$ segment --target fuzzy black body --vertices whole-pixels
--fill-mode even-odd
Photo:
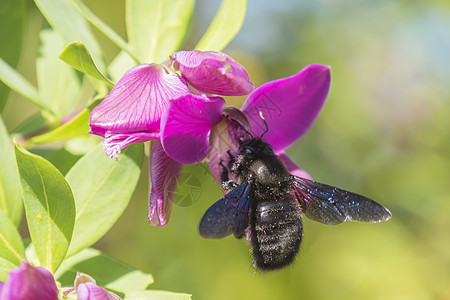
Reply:
[[[253,262],[256,268],[262,270],[273,270],[282,268],[292,263],[298,253],[303,233],[302,212],[311,219],[331,226],[348,220],[363,222],[378,222],[388,220],[391,216],[390,212],[380,204],[366,197],[331,186],[303,178],[291,175],[280,158],[276,156],[271,146],[259,138],[253,138],[241,141],[238,155],[234,158],[229,151],[230,160],[227,168],[221,161],[222,171],[221,177],[223,188],[227,192],[225,196],[210,207],[205,213],[199,225],[199,233],[206,238],[223,238],[233,233],[235,237],[240,238],[248,232],[252,246]],[[228,179],[230,172],[236,177],[237,182]]]
[[[258,139],[253,139],[241,144],[241,153],[231,168],[241,183],[247,181],[251,184],[252,192],[250,215],[250,238],[254,260],[254,264],[258,269],[269,270],[281,268],[291,263],[297,255],[302,238],[303,227],[300,207],[291,191],[291,176],[282,162],[274,153],[271,146]]]
[[[250,227],[251,225],[251,234],[252,252],[254,259],[254,264],[256,268],[264,270],[270,270],[282,268],[292,263],[298,253],[302,237],[303,228],[300,208],[294,199],[287,198],[285,199],[278,199],[275,201],[265,201],[257,204],[255,210],[252,209]]]

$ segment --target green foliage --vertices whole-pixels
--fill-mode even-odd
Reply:
[[[97,99],[90,105],[75,116],[69,121],[51,131],[41,135],[36,136],[30,139],[30,143],[37,144],[54,142],[59,141],[65,141],[74,138],[87,135],[89,128],[89,117],[90,113],[94,107],[100,103],[102,99]]]
[[[60,33],[64,41],[67,43],[74,41],[82,41],[90,50],[94,59],[97,64],[97,66],[103,73],[104,63],[103,55],[96,39],[89,28],[88,23],[79,12],[72,4],[70,0],[34,0],[37,6],[53,28]]]
[[[14,266],[18,266],[21,260],[25,259],[25,253],[23,244],[19,233],[12,222],[4,212],[0,209],[0,258],[6,261],[5,264],[9,263]],[[10,267],[8,264],[7,269],[2,268],[3,263],[0,263],[0,280],[3,281],[5,280],[4,274],[7,272]]]
[[[41,40],[40,55],[37,60],[36,65],[37,71],[38,87],[41,101],[60,119],[67,115],[72,111],[80,89],[80,83],[75,70],[60,61],[57,57],[64,45],[63,41],[55,30],[42,30],[40,36]]]
[[[113,30],[100,19],[85,6],[82,1],[78,0],[71,0],[74,5],[87,20],[105,35],[120,48],[133,58],[136,63],[139,63],[139,61],[136,57],[132,51],[130,46]]]
[[[112,89],[113,84],[98,70],[86,46],[81,42],[72,42],[60,53],[59,58],[79,71],[91,76],[95,78],[104,81]]]
[[[223,0],[220,9],[209,27],[207,31],[199,42],[196,47],[197,50],[209,50],[220,51],[224,49],[226,45],[230,42],[239,31],[244,21],[246,9],[246,0]]]
[[[178,50],[186,35],[190,22],[194,6],[194,0],[128,0],[126,3],[126,20],[129,42],[140,61],[145,62],[161,62],[168,59],[168,56]]]
[[[60,172],[51,164],[41,157],[30,153],[15,143],[15,152],[23,190],[24,203],[28,226],[31,238],[41,265],[53,272],[57,269],[65,256],[71,239],[75,221],[75,206],[73,196],[70,187]]]
[[[42,109],[46,111],[51,111],[42,101],[36,88],[30,83],[18,72],[8,65],[4,60],[0,58],[0,80],[10,88],[20,94],[24,97],[31,101]]]
[[[121,155],[118,161],[113,160],[106,156],[101,145],[99,145],[88,153],[76,163],[66,176],[66,178],[72,188],[74,195],[77,209],[74,233],[72,241],[68,253],[69,256],[94,243],[106,233],[118,219],[126,207],[134,190],[139,178],[143,156],[143,144],[129,146]]]
[[[166,300],[190,300],[192,299],[191,295],[179,293],[175,293],[164,291],[151,290],[148,290],[144,291],[127,291],[124,293],[125,297],[125,299],[145,299]]]
[[[8,64],[13,67],[16,67],[22,51],[22,47],[27,19],[27,9],[26,0],[3,0],[0,9],[0,41],[8,41],[8,47],[0,47],[0,57]],[[0,112],[2,111],[6,102],[9,90],[4,84],[0,82]],[[14,24],[14,27],[9,25]]]
[[[96,249],[87,248],[65,260],[61,266],[55,274],[55,277],[64,285],[70,286],[77,272],[81,272],[89,275],[95,278],[98,284],[105,287],[116,290],[134,290],[143,290],[154,281],[152,275],[134,269],[105,255]]]
[[[0,118],[0,157],[2,158],[2,162],[0,165],[0,208],[11,220],[17,227],[20,222],[23,210],[21,194],[20,192],[21,188],[18,170],[15,161],[12,142],[9,137],[1,117]]]

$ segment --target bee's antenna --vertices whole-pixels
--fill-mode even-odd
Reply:
[[[241,123],[236,120],[232,118],[228,115],[225,115],[225,117],[229,120],[234,122],[241,128],[245,131],[245,133],[249,135],[252,139],[254,138],[252,134],[247,130],[245,128]]]
[[[268,130],[268,126],[267,122],[264,117],[262,111],[259,111],[259,114],[264,123],[264,124],[266,128],[266,130],[261,134],[260,139],[262,139],[264,135],[268,132],[269,128]]]

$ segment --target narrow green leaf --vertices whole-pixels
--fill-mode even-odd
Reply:
[[[90,29],[88,23],[72,3],[71,0],[35,0],[36,4],[51,26],[61,34],[66,44],[73,41],[81,41],[89,48],[94,60],[101,71],[104,72],[105,66],[101,49]]]
[[[33,144],[48,143],[50,142],[63,141],[82,136],[87,135],[90,128],[89,125],[89,117],[92,109],[100,103],[102,99],[97,99],[88,107],[84,109],[69,121],[66,123],[47,133],[31,138],[29,142]]]
[[[69,256],[93,244],[108,231],[120,216],[128,204],[139,178],[143,157],[143,144],[135,144],[127,147],[119,157],[118,161],[110,158],[105,154],[101,145],[92,150],[80,159],[67,174],[66,178],[72,188],[74,194],[77,210],[75,226],[72,242],[68,251]]]
[[[127,288],[139,290],[144,289],[154,281],[152,275],[135,269],[111,258],[97,250],[92,248],[87,248],[72,256],[66,259],[55,274],[55,278],[64,285],[65,284],[73,284],[74,277],[78,271],[89,275],[96,279],[98,285],[119,290]]]
[[[42,109],[49,112],[51,111],[49,107],[40,99],[39,94],[36,88],[30,83],[19,73],[10,66],[2,59],[0,57],[0,80],[4,82],[7,86],[29,100]]]
[[[93,13],[84,5],[82,1],[78,0],[71,0],[74,5],[86,19],[100,31],[104,34],[114,43],[121,49],[126,52],[134,59],[136,63],[140,63],[138,59],[135,57],[129,44],[125,41],[112,29],[107,25]]]
[[[0,8],[0,41],[8,41],[7,46],[0,47],[0,57],[4,59],[11,67],[16,67],[19,61],[20,56],[22,52],[22,46],[24,39],[24,33],[26,28],[27,16],[27,11],[26,0],[2,0]],[[9,93],[9,88],[0,82],[0,111],[1,113],[6,103],[7,97]],[[14,23],[14,27],[10,25]]]
[[[95,78],[104,81],[111,89],[114,84],[109,81],[97,68],[86,46],[81,42],[72,42],[60,53],[59,58],[79,71],[91,76]]]
[[[34,114],[30,116],[17,126],[15,127],[13,132],[9,135],[12,136],[27,136],[31,135],[35,132],[37,128],[45,128],[48,126],[48,122],[44,117],[40,111],[39,111]]]
[[[19,233],[12,222],[4,212],[0,209],[0,257],[10,262],[16,266],[20,264],[21,260],[25,260],[25,252],[23,244]]]
[[[167,291],[149,290],[144,290],[142,291],[123,291],[125,295],[125,299],[135,300],[140,299],[165,300],[191,300],[192,296],[189,294],[171,292]]]
[[[223,0],[218,12],[204,35],[196,47],[197,50],[206,50],[219,51],[223,50],[239,31],[244,21],[246,10],[246,0]]]
[[[126,21],[129,40],[134,52],[139,59],[144,62],[161,62],[168,59],[171,54],[178,50],[186,35],[192,15],[195,2],[194,0],[126,0]]]
[[[58,34],[58,33],[51,29],[41,30],[40,36],[41,40],[40,55],[36,61],[38,85],[40,97],[45,104],[55,113],[58,118],[62,118],[71,112],[80,92],[80,84],[79,79],[75,71],[69,66],[58,59],[58,55],[64,46],[64,42]]]
[[[42,266],[53,272],[55,271],[65,257],[72,235],[75,218],[75,206],[72,193],[70,187],[60,172],[51,164],[41,157],[30,153],[15,143],[15,152],[24,194],[24,203],[27,221],[28,226],[31,238]]]
[[[21,189],[19,174],[15,160],[12,141],[9,137],[1,117],[0,118],[0,155],[1,159],[0,168],[0,207],[16,226],[19,225],[23,209],[21,193],[19,192]]]
[[[1,282],[5,282],[8,276],[9,271],[17,266],[9,261],[0,257],[0,280]]]

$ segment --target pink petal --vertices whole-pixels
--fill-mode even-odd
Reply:
[[[277,154],[277,155],[283,162],[288,170],[290,174],[304,178],[311,180],[312,180],[312,177],[305,171],[299,167],[298,167],[296,163],[290,159],[288,155],[283,151],[278,153]]]
[[[125,146],[131,143],[146,141],[159,136],[160,128],[160,120],[171,99],[176,98],[184,94],[188,93],[188,88],[184,80],[174,73],[168,71],[162,65],[154,64],[146,64],[134,67],[126,72],[103,101],[92,110],[90,117],[90,133],[109,138],[114,141],[113,145],[106,143],[105,148],[110,150],[108,152],[113,155],[118,152]]]
[[[234,122],[224,117],[223,117],[221,121],[215,126],[213,128],[210,135],[210,142],[207,163],[212,174],[220,186],[222,184],[220,176],[223,168],[218,164],[222,161],[225,166],[228,166],[229,159],[228,150],[234,156],[238,155],[239,139],[244,140],[250,138],[242,129],[241,127]],[[226,116],[237,121],[248,129],[248,121],[241,111],[233,107],[225,107],[223,114]],[[230,179],[236,180],[231,173],[230,175]]]
[[[169,156],[180,163],[186,164],[190,164],[198,162],[204,159],[208,153],[209,143],[209,137],[212,127],[218,123],[222,117],[223,108],[225,104],[225,100],[219,97],[211,98],[190,94],[172,101],[169,106],[161,121],[161,139],[164,149]]]
[[[0,299],[5,300],[40,300],[44,299],[49,300],[58,300],[58,290],[53,275],[47,270],[41,267],[33,267],[27,262],[23,261],[19,267],[9,272],[8,278],[1,290],[0,295]]]
[[[86,282],[84,283],[80,283],[77,288],[77,299],[80,300],[120,300],[121,298],[113,293],[108,291],[103,288],[98,286],[94,283],[90,282]]]
[[[174,68],[180,71],[183,77],[196,89],[204,93],[208,94],[227,95],[232,96],[245,95],[249,93],[254,89],[254,85],[249,81],[249,77],[244,67],[225,54],[220,52],[206,51],[181,51],[174,54],[171,58]]]
[[[248,119],[252,127],[252,130],[255,136],[261,135],[266,129],[258,111],[262,112],[268,124],[268,132],[264,136],[264,140],[273,146],[275,152],[284,149],[293,143],[303,135],[311,126],[321,109],[328,94],[330,83],[330,67],[321,65],[309,65],[296,74],[292,76],[267,83],[256,89],[248,98],[241,109]]]
[[[179,175],[183,165],[170,158],[165,152],[159,140],[151,140],[150,163],[150,172],[151,188],[149,205],[148,210],[148,219],[151,224],[157,226],[165,226],[169,220],[174,194],[177,188]]]
[[[147,141],[153,139],[159,139],[161,133],[157,132],[151,133],[144,132],[140,132],[125,134],[113,134],[108,131],[105,135],[105,138],[103,142],[103,148],[105,153],[110,157],[117,159],[122,149],[127,146],[133,143],[139,143]]]

